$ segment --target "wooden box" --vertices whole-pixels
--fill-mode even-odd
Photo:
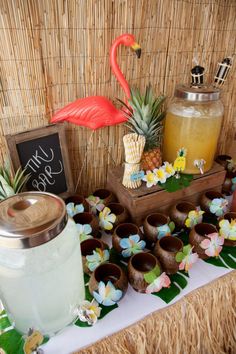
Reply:
[[[213,189],[220,192],[224,181],[226,172],[222,166],[214,162],[213,168],[209,171],[202,175],[195,175],[194,178],[189,187],[170,193],[162,189],[158,186],[154,186],[148,189],[144,183],[143,183],[141,187],[137,189],[127,189],[122,185],[123,171],[123,167],[119,166],[109,171],[107,181],[107,188],[115,194],[120,203],[124,205],[128,210],[134,222],[139,225],[142,224],[143,219],[149,214],[155,212],[163,212],[168,214],[169,208],[175,203],[181,200],[193,202],[195,205],[199,205],[199,200],[203,192]]]

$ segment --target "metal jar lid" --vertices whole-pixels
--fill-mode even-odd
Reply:
[[[175,89],[175,97],[176,97],[191,101],[196,101],[200,102],[211,101],[219,100],[220,96],[220,89],[216,88],[212,86],[200,85],[202,86],[195,86],[187,85],[181,84],[183,85],[177,85]]]
[[[60,198],[50,193],[34,192],[26,192],[15,195],[0,202],[0,247],[11,248],[19,248],[23,249],[35,247],[43,244],[55,238],[65,228],[67,221],[67,215],[64,201]]]

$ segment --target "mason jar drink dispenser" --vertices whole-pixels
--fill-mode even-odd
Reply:
[[[182,148],[186,149],[186,167],[183,173],[199,174],[200,170],[196,162],[205,160],[203,168],[205,172],[211,169],[213,163],[220,131],[223,114],[223,106],[220,100],[220,89],[212,86],[200,85],[178,85],[175,90],[174,98],[168,109],[165,122],[164,135],[163,156],[164,160],[173,163],[177,156],[177,151]]]
[[[53,194],[37,192],[27,192],[16,195],[5,200],[0,203],[0,299],[11,321],[20,333],[27,333],[30,328],[38,329],[42,334],[51,334],[61,329],[74,320],[75,316],[75,310],[84,299],[84,284],[80,245],[74,220],[68,218],[63,200]]]

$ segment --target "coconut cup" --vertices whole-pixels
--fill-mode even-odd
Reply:
[[[193,247],[194,252],[197,252],[199,256],[199,258],[204,259],[206,259],[210,257],[205,254],[205,250],[200,246],[200,243],[206,239],[208,234],[216,233],[218,232],[215,226],[211,224],[205,223],[200,223],[196,225],[193,228],[190,232],[189,237],[189,241],[190,243]]]
[[[226,169],[227,169],[228,164],[228,160],[230,160],[233,158],[229,155],[224,154],[222,155],[218,155],[215,160],[215,161],[221,165]]]
[[[149,272],[151,271],[157,266],[159,267],[161,272],[161,267],[160,263],[156,257],[152,254],[147,252],[144,252],[133,255],[130,259],[128,265],[128,278],[129,282],[134,289],[138,292],[145,293],[146,289],[149,284],[145,281],[144,275]]]
[[[110,203],[106,206],[112,211],[110,212],[116,215],[116,219],[113,225],[113,227],[112,229],[108,231],[106,229],[106,233],[112,233],[116,226],[122,223],[126,222],[129,217],[129,215],[127,209],[119,203],[115,203],[114,202]]]
[[[88,212],[84,212],[82,213],[76,214],[73,218],[76,224],[80,224],[85,225],[83,224],[88,224],[91,226],[92,230],[91,235],[95,237],[100,237],[99,230],[99,224],[97,219],[92,213]]]
[[[82,241],[80,245],[81,247],[82,261],[83,265],[83,269],[85,273],[90,275],[92,272],[88,267],[86,256],[88,256],[93,255],[93,251],[96,251],[96,249],[100,249],[102,250],[109,249],[108,245],[99,239],[92,238],[90,239],[89,239]]]
[[[232,179],[236,177],[236,172],[228,171],[227,171],[225,179],[222,186],[222,192],[227,195],[231,195],[232,191],[233,184]]]
[[[109,263],[104,263],[98,266],[92,274],[89,281],[89,291],[92,296],[94,291],[98,291],[99,284],[101,281],[105,283],[105,286],[110,280],[116,289],[123,291],[122,292],[122,297],[124,296],[127,290],[128,286],[128,279],[121,267],[116,264],[107,262]]]
[[[86,200],[82,195],[79,195],[75,194],[70,196],[65,199],[65,203],[66,205],[70,203],[74,203],[76,205],[82,204],[84,207],[84,212],[88,212],[89,210],[89,205]]]
[[[112,245],[118,254],[122,255],[123,248],[120,245],[121,240],[124,239],[128,238],[129,236],[138,234],[141,240],[145,239],[141,231],[138,226],[132,223],[123,223],[121,224],[120,224],[115,228],[113,233],[112,236]],[[128,256],[127,259],[129,258]]]
[[[210,203],[211,203],[213,199],[220,198],[224,198],[224,196],[220,192],[212,190],[211,190],[202,194],[201,198],[200,199],[200,203],[201,209],[210,214],[211,214],[210,207]]]
[[[179,239],[175,237],[173,237],[165,236],[157,242],[154,248],[154,254],[158,259],[160,262],[163,271],[167,273],[168,274],[175,274],[179,269],[179,263],[175,259],[177,253],[182,251],[183,249],[183,242]]]
[[[189,212],[193,210],[196,210],[196,206],[195,205],[191,203],[186,201],[183,201],[176,204],[171,208],[170,213],[170,217],[171,219],[179,229],[185,228],[185,222],[188,217]]]
[[[152,213],[145,218],[143,225],[144,236],[151,248],[153,244],[157,242],[157,240],[171,232],[170,229],[165,232],[161,233],[158,227],[166,225],[168,230],[168,225],[170,221],[169,217],[163,214],[159,213]]]
[[[117,201],[116,200],[116,199],[113,193],[107,189],[98,189],[94,191],[93,196],[94,196],[98,197],[103,200],[103,203],[106,207],[109,203]]]
[[[227,212],[229,213],[225,213],[223,217],[219,220],[221,221],[222,220],[228,220],[230,223],[233,219],[234,220],[236,221],[236,212]],[[236,240],[232,240],[225,238],[224,243],[225,246],[229,246],[234,247],[236,246]],[[224,236],[223,233],[222,236]]]

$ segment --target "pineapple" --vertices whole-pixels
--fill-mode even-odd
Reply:
[[[146,140],[146,143],[144,148],[144,152],[141,159],[141,169],[146,170],[152,170],[161,166],[162,162],[162,158],[160,148],[162,137],[162,130],[163,126],[162,121],[165,115],[162,108],[165,97],[161,95],[159,97],[155,97],[152,90],[150,85],[146,87],[145,95],[143,97],[138,89],[131,89],[131,96],[128,102],[129,106],[123,103],[126,107],[128,109],[129,113],[126,112],[128,116],[127,126],[131,131],[144,136]]]
[[[10,168],[9,164],[4,165],[6,166],[0,167],[0,200],[2,200],[18,193],[21,192],[21,191],[30,177],[30,173],[25,175],[25,168],[23,171],[20,167],[17,171],[13,177],[10,172]]]

